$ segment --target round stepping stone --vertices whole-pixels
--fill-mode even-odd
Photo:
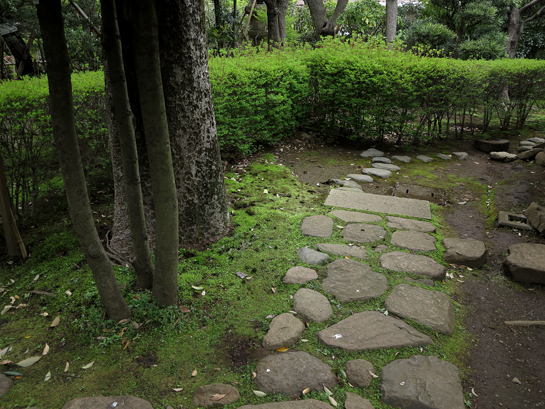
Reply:
[[[402,348],[410,346],[414,347],[432,345],[432,340],[428,336],[418,331],[401,320],[383,314],[377,311],[367,311],[355,314],[341,321],[336,324],[321,331],[317,334],[319,342],[326,345],[343,349],[349,351],[356,351],[395,348]]]
[[[340,185],[344,187],[349,187],[356,188],[360,190],[362,190],[361,186],[355,182],[354,181],[337,179],[330,179],[330,182]]]
[[[392,172],[388,170],[384,169],[370,168],[363,168],[362,173],[371,175],[376,176],[382,178],[387,178],[392,176]]]
[[[483,152],[488,153],[494,151],[509,151],[509,140],[504,139],[490,140],[483,139],[475,140],[474,144],[477,149]]]
[[[354,393],[346,392],[346,398],[344,408],[347,409],[374,409],[374,408],[370,401]]]
[[[359,182],[371,183],[375,181],[373,179],[372,177],[368,175],[352,174],[348,174],[347,177],[348,177],[355,180]]]
[[[337,384],[337,379],[331,367],[320,360],[305,352],[301,351],[289,351],[283,353],[267,356],[259,361],[255,371],[257,375],[255,379],[255,384],[260,391],[271,394],[282,394],[294,398],[299,397],[304,389],[308,388],[312,391],[316,391],[323,392],[323,385],[332,390]]]
[[[0,373],[0,397],[1,397],[8,393],[8,392],[13,386],[14,385],[12,380],[4,374]]]
[[[384,163],[373,163],[372,166],[377,169],[383,169],[388,170],[394,172],[400,171],[401,169],[400,167],[392,164]]]
[[[336,244],[320,243],[315,246],[319,249],[317,250],[327,253],[361,259],[365,259],[367,257],[367,253],[365,249],[361,247],[357,246],[352,246]]]
[[[350,223],[342,230],[341,234],[345,240],[357,242],[362,243],[368,243],[383,239],[386,235],[386,231],[383,227],[375,225],[370,224],[358,223]]]
[[[332,406],[322,401],[311,399],[307,399],[303,400],[299,400],[282,402],[277,402],[254,405],[245,405],[238,408],[239,409],[332,409]]]
[[[328,299],[323,295],[316,291],[310,289],[300,288],[293,297],[294,304],[293,309],[306,321],[324,322],[328,320],[333,314],[331,305]]]
[[[392,162],[389,158],[383,157],[373,157],[372,159],[372,163],[378,163],[391,164]]]
[[[385,216],[388,221],[387,226],[395,229],[404,230],[410,230],[428,233],[432,233],[436,231],[435,226],[429,222],[416,220],[397,217],[391,216]]]
[[[362,152],[360,156],[365,157],[375,157],[384,156],[384,153],[376,149],[372,148]]]
[[[506,270],[512,277],[516,281],[527,283],[538,283],[545,284],[545,245],[540,244],[522,243],[512,245],[508,248],[509,254],[504,263]]]
[[[448,161],[449,160],[451,160],[451,155],[441,154],[437,154],[436,157],[440,158],[440,159]]]
[[[303,284],[314,279],[319,278],[315,270],[306,267],[300,266],[296,266],[289,269],[283,279],[283,282],[287,284]]]
[[[415,231],[407,230],[405,231],[395,231],[392,235],[391,244],[395,246],[405,248],[414,251],[431,251],[436,250],[435,241],[436,243],[436,238],[426,233],[419,232]]]
[[[231,385],[223,384],[212,384],[210,385],[204,385],[196,388],[193,394],[193,405],[197,407],[207,407],[215,404],[226,405],[233,403],[238,400],[240,396],[238,390]],[[221,395],[226,395],[222,397]]]
[[[370,372],[374,373],[373,365],[369,362],[363,359],[357,359],[346,362],[346,374],[349,382],[354,385],[358,387],[363,388],[367,387],[371,382],[373,378]]]
[[[303,221],[301,227],[302,235],[307,236],[319,237],[326,238],[331,237],[332,233],[333,225],[333,220],[329,217],[320,215],[306,217]]]
[[[329,255],[317,251],[309,248],[305,247],[297,250],[298,257],[301,261],[305,263],[314,265],[315,264],[320,264],[324,262],[329,259]]]
[[[448,263],[467,266],[473,268],[478,268],[485,264],[487,260],[486,255],[486,248],[483,242],[474,239],[444,238],[443,243],[446,250],[443,256],[443,260]]]
[[[418,155],[416,158],[426,163],[433,161],[433,158],[430,157],[425,155]]]
[[[382,221],[382,217],[377,215],[370,214],[358,212],[343,210],[336,210],[329,213],[329,214],[338,218],[345,222],[361,223]]]
[[[467,160],[469,156],[468,153],[464,152],[453,152],[452,154],[458,158],[460,160]]]
[[[407,156],[397,155],[395,155],[391,158],[397,161],[405,163],[409,163],[411,160],[411,158]]]
[[[429,279],[414,279],[410,277],[404,277],[404,281],[410,282],[413,283],[426,285],[432,287],[436,286],[435,285],[435,283],[433,280]]]
[[[64,405],[62,409],[88,409],[121,407],[124,409],[153,409],[152,405],[147,401],[133,396],[119,396],[115,397],[94,396],[90,397],[77,398],[70,401]]]
[[[383,368],[381,374],[382,382],[381,389],[383,402],[394,407],[401,408],[452,409],[464,409],[463,392],[458,369],[453,365],[433,356],[416,355],[408,359],[397,359]]]
[[[328,276],[322,283],[322,289],[327,293],[332,295],[342,303],[358,301],[366,301],[372,298],[382,295],[387,289],[387,278],[381,274],[372,272],[370,267],[357,261],[348,259],[338,259],[329,264],[327,268]]]
[[[525,146],[530,146],[532,147],[536,145],[536,143],[532,141],[528,140],[524,141],[522,141],[521,140],[520,145]]]
[[[406,319],[411,319],[421,324],[447,335],[453,334],[455,330],[455,319],[454,308],[449,297],[441,292],[428,290],[408,284],[398,284],[392,291],[385,300],[385,305],[389,312]]]
[[[506,162],[510,162],[515,160],[517,159],[517,155],[516,154],[512,154],[508,152],[504,151],[493,151],[489,153],[490,158],[494,160]]]
[[[283,347],[289,347],[298,341],[302,334],[305,328],[304,324],[290,313],[284,313],[275,317],[271,322],[267,333],[263,339],[263,348],[269,350],[276,350]]]
[[[397,251],[384,254],[380,258],[382,267],[394,271],[409,273],[426,277],[435,280],[443,280],[447,269],[429,257],[421,255],[415,255]]]

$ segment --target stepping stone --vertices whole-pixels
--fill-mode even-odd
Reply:
[[[13,386],[14,385],[12,380],[4,374],[0,373],[0,397],[1,397],[7,394],[8,392]]]
[[[367,193],[342,191],[338,189],[332,189],[329,193],[324,205],[351,209],[405,216],[431,220],[431,216],[430,205],[428,201],[408,198],[371,194]]]
[[[428,163],[434,160],[430,157],[425,155],[418,155],[416,158],[423,162]]]
[[[307,236],[319,237],[326,238],[331,237],[332,233],[333,225],[333,220],[329,217],[320,215],[306,217],[303,221],[301,227],[302,235]]]
[[[396,251],[383,254],[380,258],[382,267],[392,271],[404,272],[422,276],[435,280],[443,280],[447,269],[429,257],[421,255],[415,255],[403,252]]]
[[[404,281],[410,282],[413,283],[426,285],[432,287],[436,286],[435,285],[435,283],[433,280],[429,279],[414,279],[410,277],[406,276],[405,278],[404,276]]]
[[[366,249],[358,246],[352,246],[336,244],[320,243],[315,246],[319,249],[318,250],[326,253],[330,253],[336,255],[352,257],[352,258],[365,259],[367,255]]]
[[[487,260],[486,255],[486,248],[483,242],[474,239],[444,238],[443,243],[446,250],[443,256],[443,260],[447,263],[462,265],[473,268],[478,268],[485,264]]]
[[[319,278],[315,270],[306,267],[300,266],[296,266],[289,269],[283,279],[283,282],[287,284],[303,284],[314,279]]]
[[[386,235],[386,231],[383,227],[375,225],[370,224],[358,223],[350,223],[342,230],[341,234],[345,240],[352,242],[364,243],[368,243],[383,239]]]
[[[73,399],[64,405],[62,409],[89,409],[122,407],[124,409],[153,409],[152,405],[149,402],[137,397],[127,395],[127,396],[110,397],[98,396],[86,397]]]
[[[465,409],[463,392],[458,369],[453,365],[434,356],[415,355],[409,359],[397,359],[383,368],[381,374],[382,381],[381,390],[383,403],[399,408],[446,409]]]
[[[374,408],[370,401],[354,393],[346,392],[346,398],[344,406],[345,409],[374,409]]]
[[[332,409],[333,407],[325,402],[312,399],[307,399],[303,400],[299,400],[282,402],[277,402],[254,405],[245,405],[238,408],[239,409]]]
[[[530,225],[528,220],[526,216],[521,214],[509,213],[510,212],[499,211],[497,221],[499,227],[506,227],[523,230],[534,231],[534,228]]]
[[[340,348],[349,351],[373,350],[380,349],[412,347],[431,345],[433,341],[428,336],[418,331],[407,324],[403,321],[383,314],[377,311],[366,311],[352,315],[336,324],[318,332],[317,336],[320,343],[330,346]]]
[[[338,190],[349,191],[362,192],[362,188],[361,187],[357,188],[347,187],[341,187],[339,188],[338,189]]]
[[[387,178],[392,176],[392,172],[388,170],[384,169],[370,168],[364,168],[363,170],[362,168],[362,173],[375,176],[382,178]]]
[[[235,402],[239,399],[240,395],[237,389],[231,385],[223,384],[213,384],[209,385],[204,385],[196,388],[193,394],[193,405],[197,407],[207,407],[216,404],[223,405],[227,405]],[[221,395],[226,395],[219,399]]]
[[[436,243],[436,238],[426,233],[408,230],[402,231],[395,231],[392,235],[391,244],[395,246],[405,248],[414,251],[431,251],[436,250],[435,241]]]
[[[331,305],[328,299],[323,295],[316,291],[310,289],[300,288],[293,297],[294,304],[293,309],[306,321],[324,322],[328,320],[333,314]]]
[[[402,218],[391,216],[387,216],[386,218],[388,222],[387,226],[393,228],[401,230],[410,230],[422,232],[427,233],[434,233],[436,230],[435,226],[432,223],[428,222],[410,219]]]
[[[362,152],[360,156],[365,157],[373,157],[384,156],[384,153],[376,149],[372,148]]]
[[[345,187],[349,187],[356,188],[360,190],[362,190],[361,186],[355,182],[354,181],[337,179],[330,179],[330,182]]]
[[[374,222],[383,221],[381,216],[364,213],[342,210],[336,210],[329,213],[329,214],[338,218],[345,222],[363,223],[368,222]]]
[[[491,159],[499,161],[508,162],[514,161],[518,158],[516,154],[512,154],[508,152],[502,151],[491,151],[489,155]]]
[[[337,384],[337,380],[332,368],[320,360],[305,352],[301,351],[289,351],[283,353],[267,356],[259,361],[255,370],[256,374],[255,383],[259,390],[271,394],[282,394],[294,398],[299,397],[304,389],[308,388],[312,391],[324,392],[323,385],[332,390]]]
[[[530,146],[519,146],[517,149],[517,151],[521,152],[528,151],[534,148]]]
[[[383,169],[388,170],[394,172],[401,171],[401,168],[398,166],[392,164],[384,163],[373,163],[372,166],[377,169]]]
[[[435,330],[447,335],[452,335],[455,330],[455,319],[454,308],[449,297],[441,292],[428,290],[408,284],[398,284],[392,291],[385,300],[385,305],[389,312],[405,319],[410,319]]]
[[[298,257],[302,262],[313,265],[316,264],[320,264],[324,262],[329,259],[329,255],[317,251],[309,248],[305,247],[297,250]]]
[[[509,255],[504,262],[504,266],[507,272],[512,276],[513,280],[526,283],[538,283],[545,284],[545,245],[541,244],[522,243],[511,245],[508,249]]]
[[[375,247],[374,251],[377,252],[381,253],[384,252],[388,251],[388,246],[384,245],[379,245]]]
[[[520,145],[525,146],[530,146],[532,147],[536,145],[536,143],[532,141],[528,140],[524,141],[522,141],[521,140]]]
[[[391,158],[397,161],[405,163],[409,163],[411,160],[411,158],[407,156],[405,156],[395,155]]]
[[[545,152],[541,151],[543,152],[539,152],[535,157],[535,164],[539,166],[545,167]]]
[[[531,226],[540,232],[540,234],[545,234],[545,206],[540,206],[537,202],[532,202],[530,206],[524,211],[526,217]]]
[[[453,152],[452,154],[458,158],[460,160],[467,160],[469,156],[468,153],[464,152]]]
[[[346,176],[359,182],[371,183],[375,181],[373,179],[372,177],[368,175],[356,174],[349,174]]]
[[[298,341],[302,334],[305,328],[304,324],[290,313],[284,313],[275,317],[271,322],[267,333],[263,339],[263,348],[269,350],[276,350],[283,347],[289,347]]]
[[[373,378],[370,372],[374,372],[373,365],[369,362],[363,359],[357,359],[346,362],[346,374],[349,382],[354,385],[358,387],[363,388],[367,387],[371,382]]]
[[[358,301],[366,301],[372,298],[382,295],[387,289],[387,278],[381,274],[372,272],[371,267],[354,260],[346,259],[340,259],[332,262],[327,266],[328,277],[322,281],[322,289],[333,296],[342,303]]]
[[[390,164],[392,163],[390,159],[385,157],[373,157],[372,159],[372,163],[379,163]]]
[[[440,159],[448,161],[449,160],[451,160],[451,155],[441,154],[437,154],[436,157],[440,158]]]
[[[488,153],[494,151],[509,151],[509,140],[504,139],[490,140],[483,139],[479,139],[474,141],[475,148],[483,152]]]
[[[543,138],[536,137],[532,137],[532,138],[527,139],[527,141],[537,143],[535,144],[540,144],[545,143],[545,139]]]
[[[533,148],[528,150],[524,152],[520,153],[517,155],[519,159],[529,161],[534,160],[536,155],[544,150],[541,148]]]

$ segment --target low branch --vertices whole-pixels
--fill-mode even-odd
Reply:
[[[532,0],[531,2],[525,5],[519,9],[519,10],[521,14],[527,9],[539,3],[544,0]]]
[[[534,20],[535,19],[540,16],[541,12],[542,13],[544,9],[545,11],[545,6],[544,6],[533,15],[527,19],[523,21],[523,24],[525,24],[529,22]]]

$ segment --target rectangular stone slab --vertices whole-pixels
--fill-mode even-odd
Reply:
[[[430,205],[428,201],[408,198],[370,194],[361,192],[346,191],[335,189],[330,191],[324,205],[353,209],[414,217],[427,219],[431,219]]]

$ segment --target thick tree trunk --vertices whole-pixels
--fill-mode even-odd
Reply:
[[[386,3],[386,43],[391,50],[391,44],[395,39],[396,35],[397,23],[398,9],[397,0],[387,0]]]
[[[523,27],[520,22],[520,11],[516,6],[512,6],[512,7],[509,13],[507,29],[508,29],[508,37],[506,46],[506,50],[508,54],[509,58],[515,58],[516,51],[518,43]]]
[[[264,0],[267,7],[267,17],[268,37],[269,45],[274,46],[280,46],[284,44],[286,37],[286,16],[288,5],[288,0]]]
[[[338,0],[333,15],[329,19],[327,18],[326,9],[322,0],[307,0],[307,2],[311,16],[313,21],[317,36],[335,35],[336,31],[336,20],[344,11],[349,0]]]
[[[48,78],[53,132],[56,146],[58,152],[70,210],[70,214],[75,232],[92,272],[103,303],[110,318],[116,320],[130,318],[130,311],[122,295],[116,280],[111,263],[105,253],[95,228],[89,201],[77,140],[75,124],[68,53],[64,34],[60,0],[41,0],[37,7],[39,24],[41,29],[46,57],[48,61]]]

